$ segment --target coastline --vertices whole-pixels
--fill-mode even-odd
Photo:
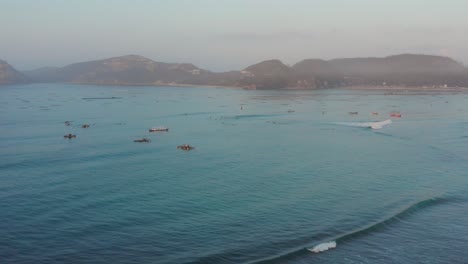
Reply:
[[[232,86],[210,85],[200,85],[188,84],[166,83],[168,84],[160,83],[156,83],[158,84],[152,83],[102,83],[82,82],[65,82],[60,84],[84,85],[106,86],[125,86],[132,87],[130,86],[139,87],[144,87],[142,86],[151,87],[175,87],[186,88],[195,87],[216,88],[221,88],[240,89],[244,89],[248,90],[247,88],[243,87]]]
[[[292,87],[287,87],[279,89],[253,89],[248,87],[236,86],[210,85],[197,84],[161,83],[104,83],[82,82],[52,82],[50,83],[59,84],[84,85],[106,86],[113,87],[111,86],[144,87],[142,86],[151,87],[168,87],[191,88],[191,87],[198,88],[236,89],[239,90],[286,91],[309,91],[332,90],[347,90],[358,91],[381,92],[391,95],[392,94],[439,93],[468,93],[468,87],[450,87],[434,86],[430,87],[426,86],[373,86],[369,85],[353,86],[343,86],[328,88],[314,88]],[[30,82],[26,83],[5,84],[11,86],[43,83],[47,84],[49,82]]]
[[[402,93],[426,92],[431,93],[437,92],[438,93],[468,93],[468,87],[433,87],[421,86],[423,87],[417,86],[344,86],[336,89],[341,89],[357,91],[378,91],[390,93],[390,94],[395,93],[401,94]],[[336,88],[331,88],[334,89]]]

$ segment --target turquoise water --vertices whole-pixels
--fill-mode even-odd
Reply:
[[[468,193],[468,94],[444,94],[386,95],[382,92],[365,92],[341,90],[303,91],[252,91],[216,88],[140,87],[113,87],[42,84],[0,87],[0,263],[464,263],[468,262]],[[391,111],[400,111],[403,116],[381,130],[349,126],[342,123],[388,120]],[[316,254],[305,249],[335,240],[338,247]],[[152,126],[168,126],[169,133],[147,133]],[[196,147],[187,153],[175,147],[187,143]],[[134,143],[133,139],[149,137],[152,143]],[[66,133],[77,134],[75,139],[63,139]],[[87,130],[80,127],[85,123],[92,125]],[[72,126],[64,126],[67,120],[72,122]]]

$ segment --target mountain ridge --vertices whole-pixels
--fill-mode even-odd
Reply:
[[[12,66],[5,61],[0,59],[0,85],[8,84],[23,83],[27,82],[28,78],[22,73],[18,71]]]
[[[329,60],[315,59],[305,59],[291,66],[287,65],[276,59],[266,60],[249,66],[240,71],[214,72],[200,68],[190,63],[170,63],[155,61],[145,57],[131,54],[127,55],[97,60],[74,63],[61,67],[45,67],[20,73],[1,60],[0,76],[10,76],[8,82],[3,80],[3,84],[21,83],[27,80],[31,82],[57,82],[83,84],[112,85],[195,85],[230,86],[254,89],[272,89],[295,88],[312,89],[359,85],[444,86],[461,86],[468,87],[468,69],[463,65],[448,57],[418,54],[402,54],[380,57],[342,58]]]

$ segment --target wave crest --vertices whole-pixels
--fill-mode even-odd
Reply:
[[[398,222],[425,208],[449,202],[456,202],[458,198],[452,197],[442,197],[438,198],[431,198],[420,201],[403,208],[397,213],[382,220],[357,229],[352,230],[343,234],[332,237],[324,241],[330,241],[318,244],[311,248],[306,247],[298,248],[288,252],[284,252],[275,256],[252,262],[253,263],[284,263],[296,258],[299,258],[310,252],[316,253],[320,253],[337,247],[337,243],[346,243],[351,242],[358,238],[383,229],[394,223]]]
[[[312,248],[309,248],[308,250],[315,253],[318,253],[329,250],[330,249],[336,248],[337,244],[336,241],[332,241],[330,242],[322,243]]]

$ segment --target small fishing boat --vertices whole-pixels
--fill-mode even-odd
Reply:
[[[134,140],[134,142],[143,143],[147,143],[151,142],[151,140],[147,138],[141,138],[143,139],[138,139]]]
[[[390,113],[391,118],[392,117],[401,118],[402,117],[401,113],[397,112],[394,112]]]
[[[154,128],[150,128],[149,131],[150,132],[168,132],[169,130],[169,128],[163,127],[152,127]]]
[[[181,149],[187,151],[194,149],[194,147],[187,144],[184,144],[176,147],[179,149]]]
[[[76,135],[69,133],[71,134],[64,135],[64,138],[73,139],[71,138],[76,138]]]

